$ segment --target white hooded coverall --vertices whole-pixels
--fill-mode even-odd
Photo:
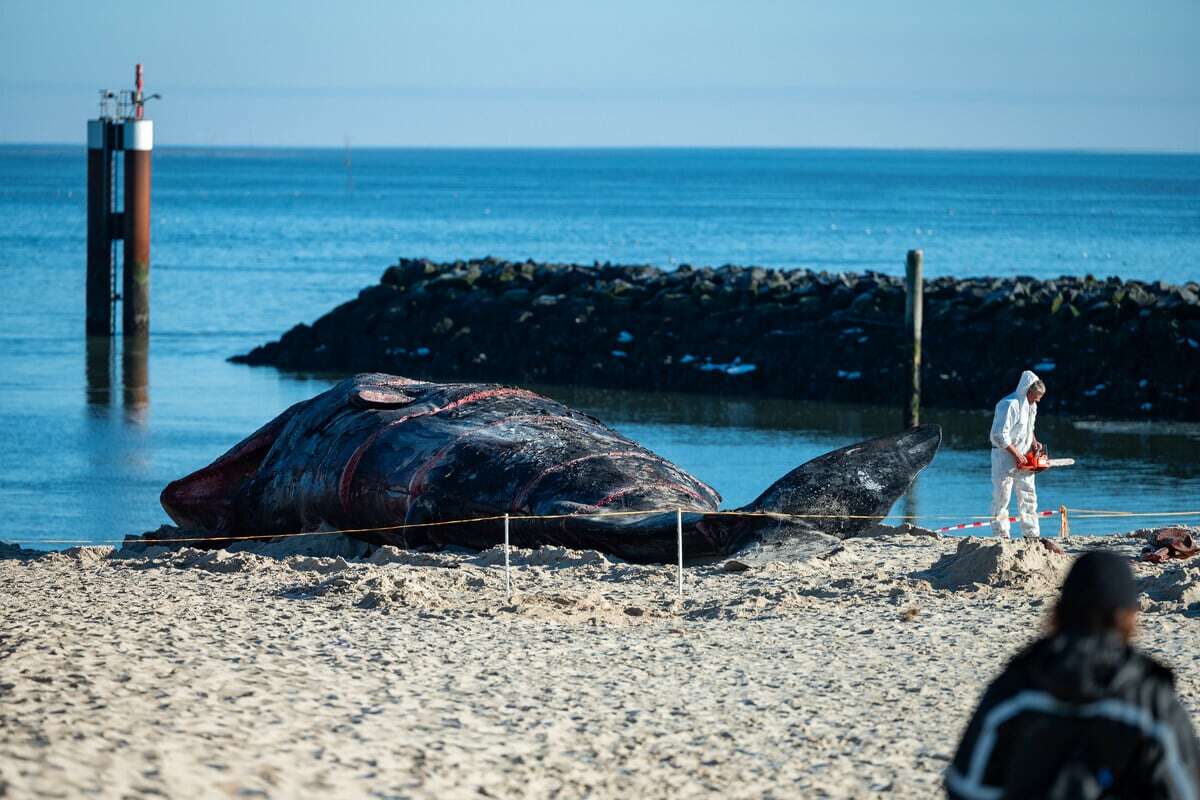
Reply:
[[[1036,404],[1028,402],[1029,388],[1040,379],[1031,370],[1022,372],[1016,391],[997,402],[990,435],[991,449],[991,473],[993,492],[991,509],[993,534],[1005,538],[1010,537],[1009,502],[1014,485],[1017,493],[1017,507],[1022,533],[1026,537],[1039,537],[1040,533],[1034,472],[1026,470],[1018,470],[1013,455],[1004,448],[1012,444],[1022,455],[1032,447],[1037,409]]]

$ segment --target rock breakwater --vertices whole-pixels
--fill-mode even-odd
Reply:
[[[384,272],[381,281],[309,325],[299,324],[280,338],[232,360],[295,370],[348,372],[376,370],[441,380],[491,380],[525,383],[579,383],[609,387],[784,396],[810,400],[896,404],[905,377],[903,324],[905,293],[902,279],[873,272],[854,274],[728,266],[664,270],[648,266],[552,264],[485,259],[441,264],[421,259],[402,259]],[[1200,286],[1088,278],[1041,280],[1025,277],[928,280],[925,289],[923,400],[928,407],[986,408],[1015,385],[1020,369],[1033,367],[1051,386],[1044,406],[1056,412],[1114,417],[1200,420]]]

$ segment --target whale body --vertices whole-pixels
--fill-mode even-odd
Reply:
[[[594,418],[529,390],[493,384],[426,382],[372,372],[347,379],[311,399],[297,403],[204,468],[170,483],[161,494],[162,507],[181,528],[213,534],[210,546],[228,545],[232,537],[274,535],[333,528],[374,543],[410,548],[454,545],[485,550],[503,541],[503,514],[511,515],[510,537],[514,547],[553,545],[601,551],[633,562],[664,563],[676,560],[677,511],[682,513],[684,556],[690,561],[724,557],[771,537],[813,530],[845,539],[881,520],[936,453],[942,439],[939,426],[926,425],[841,448],[796,467],[743,508],[719,513],[718,491]]]

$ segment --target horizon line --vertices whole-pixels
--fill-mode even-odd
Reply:
[[[154,150],[326,150],[343,152],[347,150],[467,151],[517,152],[524,151],[638,151],[656,150],[733,151],[745,150],[768,151],[941,153],[1084,155],[1200,156],[1200,150],[1164,148],[1146,149],[1115,147],[1009,147],[1001,145],[924,146],[868,145],[847,146],[829,145],[698,144],[593,144],[562,145],[544,144],[512,145],[465,144],[461,145],[417,144],[370,144],[356,145],[349,140],[344,144],[278,144],[232,143],[217,144],[187,143],[157,145]],[[54,140],[42,141],[0,141],[0,147],[86,147],[86,139],[75,141]]]

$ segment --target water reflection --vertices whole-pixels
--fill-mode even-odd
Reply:
[[[108,336],[87,336],[86,341],[85,368],[86,384],[86,401],[89,407],[108,408],[112,402],[113,346],[113,338]]]
[[[683,467],[718,490],[731,508],[750,501],[772,482],[801,463],[837,447],[898,430],[900,415],[895,408],[810,403],[773,399],[752,399],[544,386],[539,391],[593,415]],[[1157,423],[1152,426],[1053,417],[1048,414],[1039,419],[1039,438],[1049,444],[1052,455],[1077,459],[1077,465],[1038,476],[1040,508],[1100,508],[1155,513],[1178,510],[1200,491],[1200,462],[1195,457],[1200,425]],[[893,509],[892,523],[903,517],[919,517],[920,526],[939,527],[986,517],[990,504],[989,443],[990,410],[958,411],[924,409],[921,420],[943,426],[943,447],[935,459]],[[1098,518],[1072,521],[1072,531],[1085,534],[1133,529],[1135,522]],[[1140,517],[1135,524],[1163,524],[1177,519]]]
[[[536,390],[565,403],[586,410],[607,421],[627,420],[645,424],[714,426],[747,431],[802,431],[827,435],[833,438],[867,438],[894,432],[900,428],[901,414],[899,408],[794,401],[776,398],[753,399],[700,395],[605,390],[584,387],[542,386]],[[1157,421],[1152,423],[1073,419],[1044,414],[1038,418],[1038,438],[1048,444],[1052,456],[1073,457],[1093,462],[1142,460],[1175,477],[1200,478],[1200,461],[1195,457],[1200,439],[1200,424]],[[987,455],[991,409],[959,410],[923,408],[920,421],[942,425],[944,450],[976,451]]]
[[[122,376],[124,413],[126,421],[141,426],[145,425],[149,418],[149,337],[145,335],[133,336],[127,335],[122,338]]]
[[[122,401],[125,421],[142,427],[148,422],[150,398],[149,387],[149,336],[123,336],[120,340]],[[85,342],[85,397],[87,406],[95,415],[104,416],[103,412],[113,405],[115,356],[116,339],[108,336],[88,336]]]

